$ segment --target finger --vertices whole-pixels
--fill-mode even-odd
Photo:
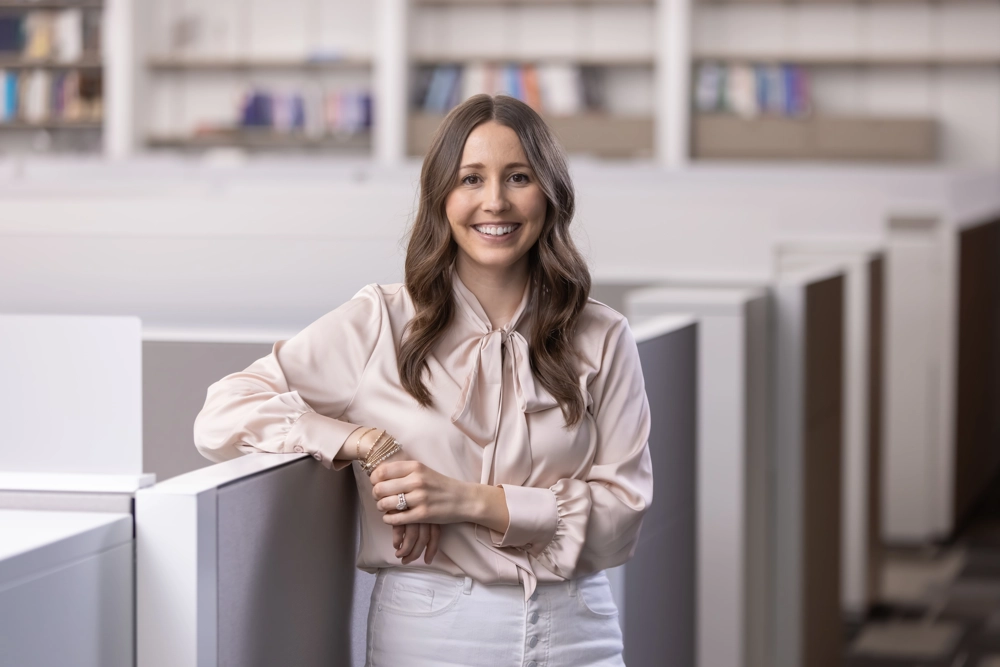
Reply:
[[[426,497],[425,493],[419,490],[408,492],[404,496],[407,503],[407,509],[402,511],[410,511],[414,508],[422,504]],[[382,512],[397,511],[399,500],[398,495],[392,495],[381,499],[376,504],[377,509]]]
[[[387,460],[376,467],[370,478],[373,484],[377,484],[386,480],[403,477],[414,471],[420,464],[414,461],[389,461]]]
[[[403,543],[399,550],[396,552],[397,557],[403,558],[409,554],[412,550],[414,545],[419,537],[419,524],[412,524],[405,527],[405,533]]]
[[[412,491],[417,487],[416,480],[412,477],[409,476],[401,478],[393,479],[378,483],[372,489],[372,496],[376,501],[391,497],[397,497],[399,493],[407,493]]]
[[[394,548],[398,550],[401,545],[404,537],[405,530],[405,526],[392,526],[392,543]]]
[[[418,531],[418,537],[410,553],[402,559],[402,564],[408,564],[418,559],[423,552],[430,538],[430,524],[422,523],[416,524]]]
[[[430,534],[424,558],[426,564],[430,564],[437,553],[440,536],[441,527],[437,524],[430,524]]]

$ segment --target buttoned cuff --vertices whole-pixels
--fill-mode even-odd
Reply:
[[[556,498],[551,489],[500,484],[504,491],[509,517],[509,524],[506,533],[490,530],[494,545],[498,547],[517,547],[537,556],[552,540],[556,532],[558,515]]]
[[[327,417],[314,411],[308,411],[301,414],[293,424],[287,436],[284,451],[308,453],[329,469],[340,470],[350,465],[351,460],[335,460],[334,458],[347,443],[347,439],[359,426]]]

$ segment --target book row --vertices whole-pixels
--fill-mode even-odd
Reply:
[[[75,71],[57,72],[46,70],[28,70],[10,71],[0,70],[0,122],[20,121],[29,123],[99,121],[102,116],[102,79],[100,73]]]
[[[17,55],[26,60],[52,60],[65,63],[77,62],[86,54],[95,54],[100,52],[101,13],[75,8],[56,11],[32,11],[22,14],[0,14],[0,55]]]
[[[807,72],[801,66],[782,64],[727,64],[707,62],[701,64],[697,71],[694,84],[694,106],[697,111],[705,113],[733,113],[745,117],[751,117],[763,114],[791,117],[808,115],[812,110]]]
[[[538,112],[556,116],[574,115],[583,111],[598,110],[604,108],[602,77],[599,68],[582,66],[566,63],[553,63],[537,65],[490,63],[474,63],[463,65],[451,64],[417,69],[411,100],[414,108],[430,113],[444,113],[472,95],[481,93],[510,95],[526,103]]]
[[[369,90],[346,90],[326,91],[316,88],[300,91],[276,91],[259,88],[252,88],[244,93],[239,104],[236,126],[240,128],[264,128],[282,132],[304,132],[310,135],[337,134],[354,134],[369,131],[372,123],[372,97]]]

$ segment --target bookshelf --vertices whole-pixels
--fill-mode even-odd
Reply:
[[[771,0],[696,0],[692,6],[692,118],[690,126],[690,159],[783,159],[941,162],[996,167],[1000,162],[1000,115],[1000,4],[993,0],[903,0],[782,2]],[[738,68],[737,78],[748,79],[747,70],[756,72],[755,94],[763,100],[761,70],[798,67],[807,79],[809,113],[776,114],[764,103],[728,102],[730,116],[720,115],[717,108],[705,108],[698,96],[706,68],[725,67],[727,81]],[[744,82],[742,95],[745,99],[751,85]]]
[[[151,0],[146,23],[150,29],[138,79],[146,94],[137,133],[140,150],[196,152],[226,147],[255,153],[298,152],[336,156],[372,154],[373,76],[376,54],[371,52],[373,12],[368,3],[351,3],[344,0],[300,0],[282,3],[277,0],[256,0],[246,5],[228,2],[197,5]]]
[[[444,113],[462,99],[479,92],[508,94],[522,99],[542,114],[561,140],[568,153],[616,159],[650,159],[655,157],[657,110],[656,76],[660,66],[656,32],[658,4],[650,0],[550,0],[504,3],[487,0],[415,0],[411,3],[406,61],[410,90],[406,123],[406,154],[415,157],[422,156]],[[496,27],[488,36],[475,28],[486,23]]]
[[[18,2],[0,0],[0,154],[17,154],[55,151],[96,152],[101,150],[104,119],[104,62],[101,55],[102,41],[103,3],[60,1]]]
[[[524,92],[524,71],[560,70],[556,76],[585,82],[562,90],[554,106],[543,85],[533,101],[572,154],[614,159],[653,160],[673,168],[704,159],[726,159],[724,137],[734,141],[729,158],[851,160],[826,148],[800,151],[802,146],[827,146],[830,127],[843,146],[858,146],[856,160],[938,160],[946,164],[996,167],[1000,160],[1000,0],[407,0],[374,0],[368,4],[337,0],[220,0],[216,2],[41,0],[36,2],[0,0],[0,15],[74,10],[99,19],[103,44],[69,58],[59,53],[32,59],[0,48],[0,71],[22,75],[38,72],[50,80],[73,74],[98,78],[108,95],[87,119],[12,118],[0,125],[0,153],[86,146],[114,157],[150,151],[207,151],[226,146],[260,154],[293,151],[332,156],[367,156],[389,165],[420,156],[448,107],[477,88],[457,82],[456,94],[428,107],[428,87],[436,69],[458,68],[460,81],[470,73],[494,72],[488,92],[512,92],[503,79],[512,72]],[[803,118],[766,114],[731,117],[706,112],[693,102],[700,68],[707,63],[752,67],[798,66],[807,73],[812,111]],[[913,144],[894,155],[863,149],[874,125],[886,136],[910,137]],[[809,137],[799,149],[752,150],[754,136]]]

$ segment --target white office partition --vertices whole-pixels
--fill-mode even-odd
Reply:
[[[650,448],[654,478],[653,500],[644,517],[638,544],[630,562],[610,572],[623,626],[625,662],[631,667],[690,667],[695,661],[696,493],[697,368],[698,326],[689,316],[662,316],[632,326],[638,349],[651,413]]]
[[[628,320],[637,324],[666,313],[690,313],[698,318],[697,394],[698,398],[697,444],[697,664],[703,667],[767,667],[766,651],[768,594],[767,535],[768,305],[767,291],[757,288],[730,289],[708,287],[700,288],[648,288],[629,292],[624,299]]]
[[[134,664],[133,603],[133,523],[131,514],[16,510],[0,509],[0,664],[12,667],[34,667],[71,665],[75,667],[129,667]]]
[[[774,534],[773,667],[841,667],[843,638],[840,598],[841,460],[843,349],[843,276],[837,272],[814,275],[786,276],[775,285],[772,318],[774,490]]]
[[[141,369],[141,325],[138,318],[49,315],[0,315],[0,421],[5,433],[0,445],[0,472],[136,475],[142,474]]]
[[[776,245],[777,272],[779,276],[813,268],[837,268],[844,273],[844,340],[842,487],[841,597],[844,610],[854,617],[864,616],[872,605],[878,602],[878,588],[882,558],[881,521],[881,467],[882,357],[883,285],[884,261],[880,250],[868,244],[839,241],[795,241]]]
[[[350,471],[331,473],[308,455],[253,454],[184,474],[139,492],[136,497],[136,572],[137,654],[139,667],[232,667],[362,665],[368,600],[356,605],[355,585],[356,525],[356,489]]]

